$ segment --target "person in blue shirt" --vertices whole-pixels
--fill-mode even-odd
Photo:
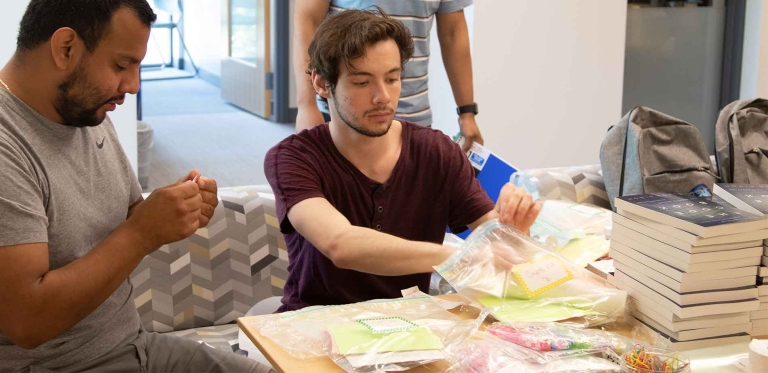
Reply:
[[[407,1],[377,0],[298,0],[295,7],[293,44],[294,52],[293,65],[296,76],[298,113],[295,126],[297,133],[328,121],[328,116],[321,113],[321,107],[327,114],[327,105],[323,99],[318,100],[308,74],[308,47],[320,24],[330,15],[348,9],[370,9],[377,5],[390,16],[406,25],[413,36],[414,56],[405,66],[402,78],[402,94],[398,104],[396,118],[428,127],[432,125],[432,115],[428,94],[428,70],[430,51],[429,36],[435,19],[437,23],[437,31],[445,67],[448,75],[459,114],[459,128],[464,139],[463,146],[466,152],[474,141],[483,145],[483,139],[475,119],[477,105],[474,101],[472,65],[468,29],[463,9],[473,4],[473,0],[411,0]]]

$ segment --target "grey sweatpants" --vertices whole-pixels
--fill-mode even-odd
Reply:
[[[151,373],[182,372],[194,373],[201,372],[216,373],[220,372],[267,373],[269,368],[245,357],[230,352],[219,350],[197,342],[169,335],[147,332],[142,328],[136,340],[128,345],[114,350],[106,355],[94,360],[57,370],[56,372],[84,372],[93,373],[110,372]],[[52,371],[36,367],[31,367],[30,373],[47,373]]]

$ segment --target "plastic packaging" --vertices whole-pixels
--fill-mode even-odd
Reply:
[[[560,200],[548,200],[543,203],[542,209],[535,224],[531,229],[532,235],[544,237],[552,236],[566,241],[577,238],[582,238],[588,235],[598,235],[609,238],[612,220],[610,211],[599,207]]]
[[[525,348],[494,338],[485,337],[481,336],[480,340],[469,340],[460,346],[451,357],[451,366],[447,371],[452,372],[483,373],[512,373],[553,372],[620,372],[620,366],[612,361],[602,358],[598,355],[589,355],[566,357],[541,363],[531,359]]]
[[[430,283],[430,291],[429,295],[440,295],[456,293],[455,288],[454,290],[448,282],[441,276],[433,271]],[[444,240],[443,245],[453,247],[459,250],[464,243],[464,240],[454,234],[450,233],[446,233]]]
[[[605,280],[567,261],[557,254],[540,247],[517,229],[492,220],[481,225],[468,237],[463,247],[443,263],[435,268],[451,285],[461,295],[478,307],[488,307],[495,319],[502,322],[515,321],[546,322],[567,320],[588,325],[595,325],[611,321],[622,314],[626,301],[626,292],[605,286]]]
[[[531,229],[531,238],[544,247],[557,252],[570,261],[582,267],[607,254],[609,250],[612,221],[610,211],[599,207],[567,201],[553,200],[546,200],[538,217]]]
[[[517,345],[526,348],[529,356],[534,358],[537,362],[542,363],[570,356],[601,353],[611,351],[618,357],[635,345],[636,341],[621,336],[617,334],[597,329],[586,329],[558,323],[494,323],[485,330],[497,338]]]
[[[527,191],[532,197],[535,202],[541,199],[541,196],[539,192],[541,189],[541,183],[535,175],[529,175],[519,171],[510,176],[510,182],[517,187],[521,187]]]
[[[598,236],[592,235],[587,237],[572,240],[563,246],[557,249],[557,253],[576,265],[582,268],[586,268],[589,263],[609,258],[610,244],[610,239]]]
[[[631,332],[632,338],[636,340],[644,341],[650,346],[658,348],[666,349],[670,348],[670,340],[666,338],[658,332],[652,329],[646,325],[641,322],[635,322]],[[625,316],[625,320],[631,320],[631,316]]]
[[[371,301],[346,305],[310,307],[302,310],[243,320],[258,329],[261,334],[283,348],[294,357],[302,359],[324,356],[328,356],[346,372],[402,371],[438,360],[443,360],[450,349],[460,344],[477,329],[486,315],[481,313],[480,319],[463,320],[444,309],[428,296]]]

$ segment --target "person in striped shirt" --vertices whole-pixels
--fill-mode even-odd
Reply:
[[[393,18],[405,24],[412,33],[415,50],[414,57],[406,64],[402,78],[402,92],[395,117],[425,126],[432,126],[432,116],[428,94],[428,70],[430,50],[429,36],[435,19],[443,58],[458,109],[460,130],[464,140],[463,145],[466,152],[474,141],[483,145],[483,139],[475,119],[478,107],[474,102],[472,68],[468,30],[463,9],[472,4],[472,0],[297,0],[294,17],[294,67],[296,75],[298,110],[296,133],[327,122],[327,103],[317,99],[316,93],[308,74],[308,47],[319,26],[327,16],[348,9],[369,9],[377,5]]]

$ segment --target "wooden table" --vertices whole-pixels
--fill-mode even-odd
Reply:
[[[277,371],[290,373],[297,372],[314,372],[318,373],[333,372],[345,372],[328,357],[315,358],[302,360],[292,356],[279,346],[260,334],[254,327],[250,326],[247,320],[266,316],[252,316],[238,319],[238,325]],[[446,370],[448,365],[444,360],[433,363],[409,370],[409,372],[442,372]],[[476,319],[479,315],[479,311],[470,307],[458,307],[449,311],[464,319]],[[632,327],[624,322],[609,324],[607,330],[626,336],[631,336]],[[460,302],[463,300],[456,294],[451,294],[438,297],[446,300]],[[483,326],[487,325],[489,321],[485,321]]]

